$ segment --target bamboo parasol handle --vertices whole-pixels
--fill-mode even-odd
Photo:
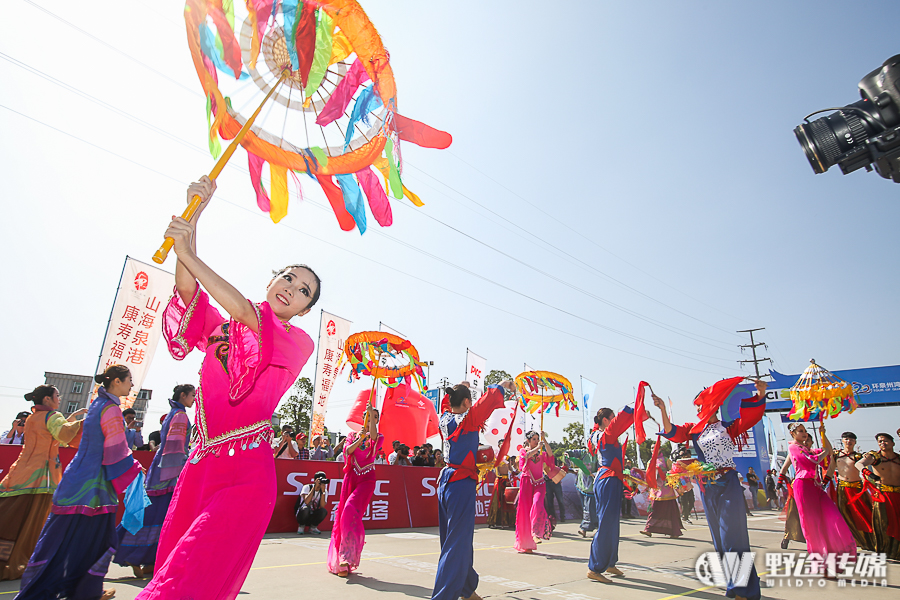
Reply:
[[[267,94],[258,107],[241,128],[239,132],[223,153],[209,174],[211,180],[215,181],[250,129],[261,110],[285,78],[287,71],[285,71]],[[162,265],[174,244],[173,238],[167,237],[151,259],[156,263]],[[193,218],[202,201],[199,195],[194,195],[182,214],[182,218],[189,221]]]

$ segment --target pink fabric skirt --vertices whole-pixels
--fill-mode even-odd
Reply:
[[[516,533],[515,550],[519,552],[536,549],[537,545],[534,538],[545,540],[550,539],[552,527],[545,508],[546,485],[534,485],[529,476],[523,474],[520,484],[516,517]]]
[[[849,528],[837,507],[831,499],[811,478],[800,478],[793,481],[794,498],[799,514],[802,530],[807,543],[807,552],[819,554],[823,556],[830,553],[839,554],[846,553],[856,556],[856,543]]]
[[[332,573],[349,570],[351,572],[358,568],[365,540],[365,531],[363,519],[377,483],[374,470],[359,477],[351,468],[342,482],[340,503],[336,511],[327,558],[327,568]],[[349,566],[343,569],[339,566],[344,562]]]
[[[276,494],[276,476],[271,448],[264,444],[252,450],[237,450],[234,456],[228,456],[227,451],[218,456],[206,456],[196,464],[187,463],[179,479],[160,537],[153,579],[136,598],[140,600],[180,600],[184,598],[195,600],[235,599],[247,575],[273,512]]]

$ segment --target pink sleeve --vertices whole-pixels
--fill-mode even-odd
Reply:
[[[164,312],[163,325],[163,334],[166,340],[171,355],[177,360],[183,360],[192,349],[196,347],[202,351],[206,350],[208,338],[216,328],[225,321],[217,309],[210,305],[208,295],[198,285],[197,289],[190,303],[186,307],[176,289]]]
[[[119,407],[115,404],[111,404],[104,408],[101,416],[100,423],[104,438],[102,465],[113,465],[128,457],[131,453],[126,440],[123,416]]]
[[[520,452],[519,457],[519,467],[520,471],[524,472],[526,468],[527,464],[527,460],[526,455],[527,451],[524,447]]]
[[[104,438],[104,442],[102,463],[104,475],[112,484],[118,494],[123,493],[127,487],[137,476],[141,469],[140,463],[134,459],[127,444],[122,414],[120,408],[116,404],[111,404],[102,410],[100,423]]]

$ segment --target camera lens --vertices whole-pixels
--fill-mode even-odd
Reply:
[[[845,108],[830,115],[796,127],[794,132],[815,173],[823,173],[849,153],[863,144],[871,136],[883,131],[877,107],[865,99],[849,105]]]

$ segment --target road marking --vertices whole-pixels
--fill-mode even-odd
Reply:
[[[361,558],[361,561],[372,560],[379,560],[397,558],[405,558],[434,555],[440,555],[440,551],[413,554],[390,556],[377,556]],[[317,562],[303,563],[283,565],[277,565],[261,567],[252,567],[250,571],[294,567],[311,566],[327,564],[327,560]],[[562,540],[541,542],[545,546],[581,542],[582,540],[572,539],[574,540]],[[506,546],[494,546],[479,548],[474,548],[474,551],[493,550],[502,550],[514,548],[514,545]],[[706,530],[706,528],[689,528],[682,531],[695,531]],[[619,537],[636,537],[640,533],[622,535]]]

